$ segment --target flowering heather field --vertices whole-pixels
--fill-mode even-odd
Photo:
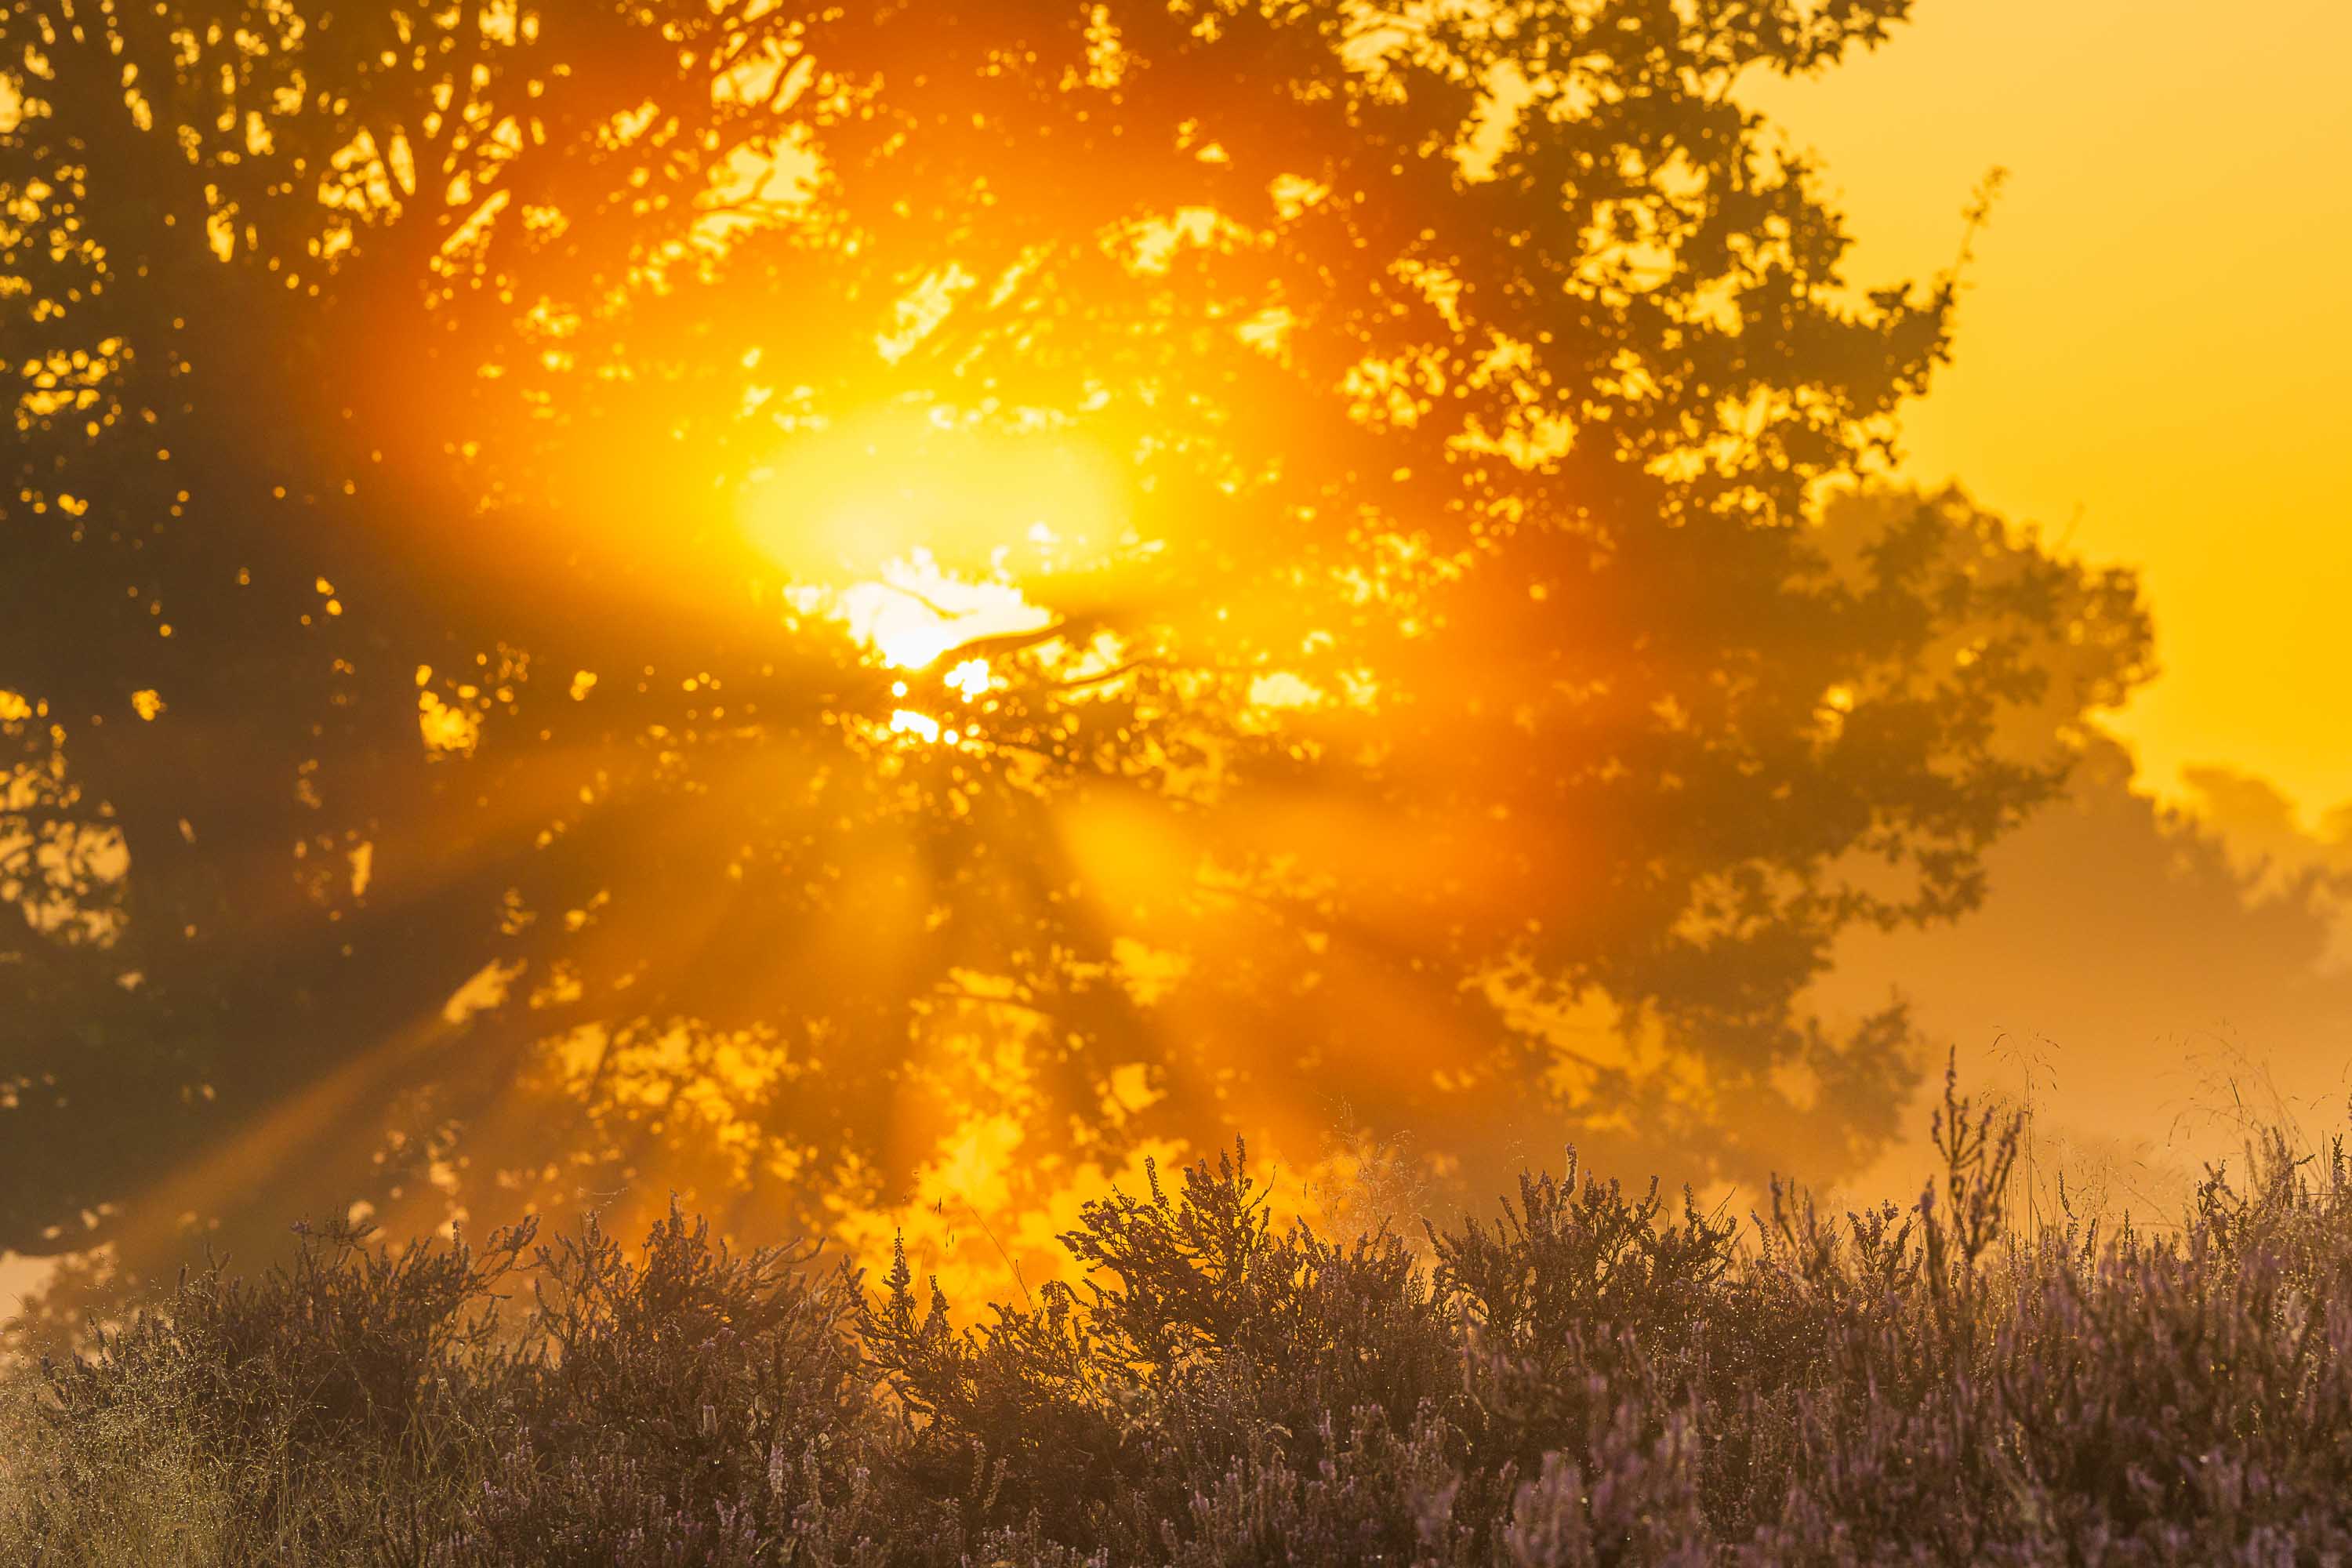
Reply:
[[[1143,1193],[1104,1196],[1066,1241],[1091,1282],[991,1309],[983,1324],[898,1268],[877,1286],[803,1250],[733,1254],[675,1215],[634,1254],[604,1232],[385,1250],[343,1231],[310,1234],[293,1266],[253,1283],[196,1273],[165,1304],[11,1390],[0,1562],[44,1563],[720,1564],[2324,1563],[2352,1561],[2352,1173],[2342,1144],[2302,1157],[2280,1136],[2207,1180],[2177,1226],[2018,1230],[2003,1213],[2018,1133],[1948,1089],[1936,1129],[1946,1173],[1913,1207],[1829,1216],[1790,1191],[1740,1225],[1579,1175],[1528,1177],[1487,1221],[1339,1241],[1274,1223],[1239,1152]]]

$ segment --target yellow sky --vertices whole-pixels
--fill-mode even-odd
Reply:
[[[1932,273],[1954,254],[1959,209],[1989,165],[2011,170],[1961,310],[1958,362],[1908,417],[1909,472],[1925,480],[1958,477],[1987,504],[2044,525],[2081,552],[2141,566],[2156,614],[2162,673],[2114,726],[2138,749],[2145,781],[2169,793],[2184,765],[2217,762],[2267,775],[2313,816],[2352,796],[2352,510],[2345,482],[2352,363],[2352,5],[2332,0],[1919,0],[1915,21],[1884,48],[1813,81],[1769,86],[1756,100],[1824,157],[1858,237],[1857,280]]]

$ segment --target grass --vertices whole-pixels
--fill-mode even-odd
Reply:
[[[2211,1173],[2175,1227],[2105,1232],[2071,1215],[2029,1230],[2007,1211],[2021,1130],[1948,1088],[1935,1129],[1945,1173],[1915,1205],[1830,1216],[1786,1188],[1743,1225],[1580,1174],[1531,1175],[1491,1216],[1406,1240],[1383,1226],[1340,1240],[1275,1223],[1241,1152],[1093,1203],[1066,1241],[1087,1282],[968,1315],[898,1266],[875,1284],[804,1249],[734,1253],[675,1213],[634,1250],[600,1230],[389,1248],[344,1228],[307,1235],[289,1267],[248,1283],[206,1270],[75,1355],[17,1376],[0,1396],[0,1562],[38,1563],[703,1564],[1767,1563],[2317,1563],[2352,1560],[2352,1173],[2341,1141],[2318,1156],[2265,1138],[2237,1175]]]

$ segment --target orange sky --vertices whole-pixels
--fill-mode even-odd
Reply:
[[[2114,725],[2139,752],[2145,783],[2170,794],[2184,765],[2216,762],[2269,776],[2313,818],[2352,795],[2352,511],[2343,479],[2352,358],[2352,293],[2343,282],[2352,247],[2352,5],[2335,0],[1925,0],[1889,46],[1812,82],[1759,84],[1754,100],[1823,156],[1857,235],[1856,279],[1932,273],[1955,253],[1960,208],[1989,165],[2012,171],[1978,258],[1959,321],[1958,363],[1909,416],[1909,473],[1926,481],[1959,477],[1980,500],[2095,557],[2140,565],[2156,611],[2162,673]]]

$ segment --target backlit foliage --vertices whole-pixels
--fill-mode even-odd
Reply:
[[[1913,1077],[1899,1014],[1837,1031],[1792,1007],[1841,927],[1937,919],[1971,904],[1982,847],[2056,784],[2080,719],[2142,673],[2147,632],[2128,578],[2086,573],[1958,499],[1859,493],[1948,344],[1955,279],[1860,289],[1840,272],[1846,239],[1806,163],[1738,102],[1745,75],[1825,67],[1899,19],[1905,0],[1370,5],[1263,3],[797,5],[767,0],[347,6],[6,0],[0,73],[0,324],[14,423],[0,502],[0,722],[9,747],[0,887],[23,913],[0,952],[0,1247],[149,1262],[178,1227],[303,1191],[425,1221],[620,1192],[822,1223],[903,1195],[976,1121],[1019,1128],[991,1202],[1227,1124],[1298,1136],[1347,1100],[1463,1173],[1574,1131],[1597,1155],[1752,1174],[1793,1148],[1839,1164],[1881,1137]]]

